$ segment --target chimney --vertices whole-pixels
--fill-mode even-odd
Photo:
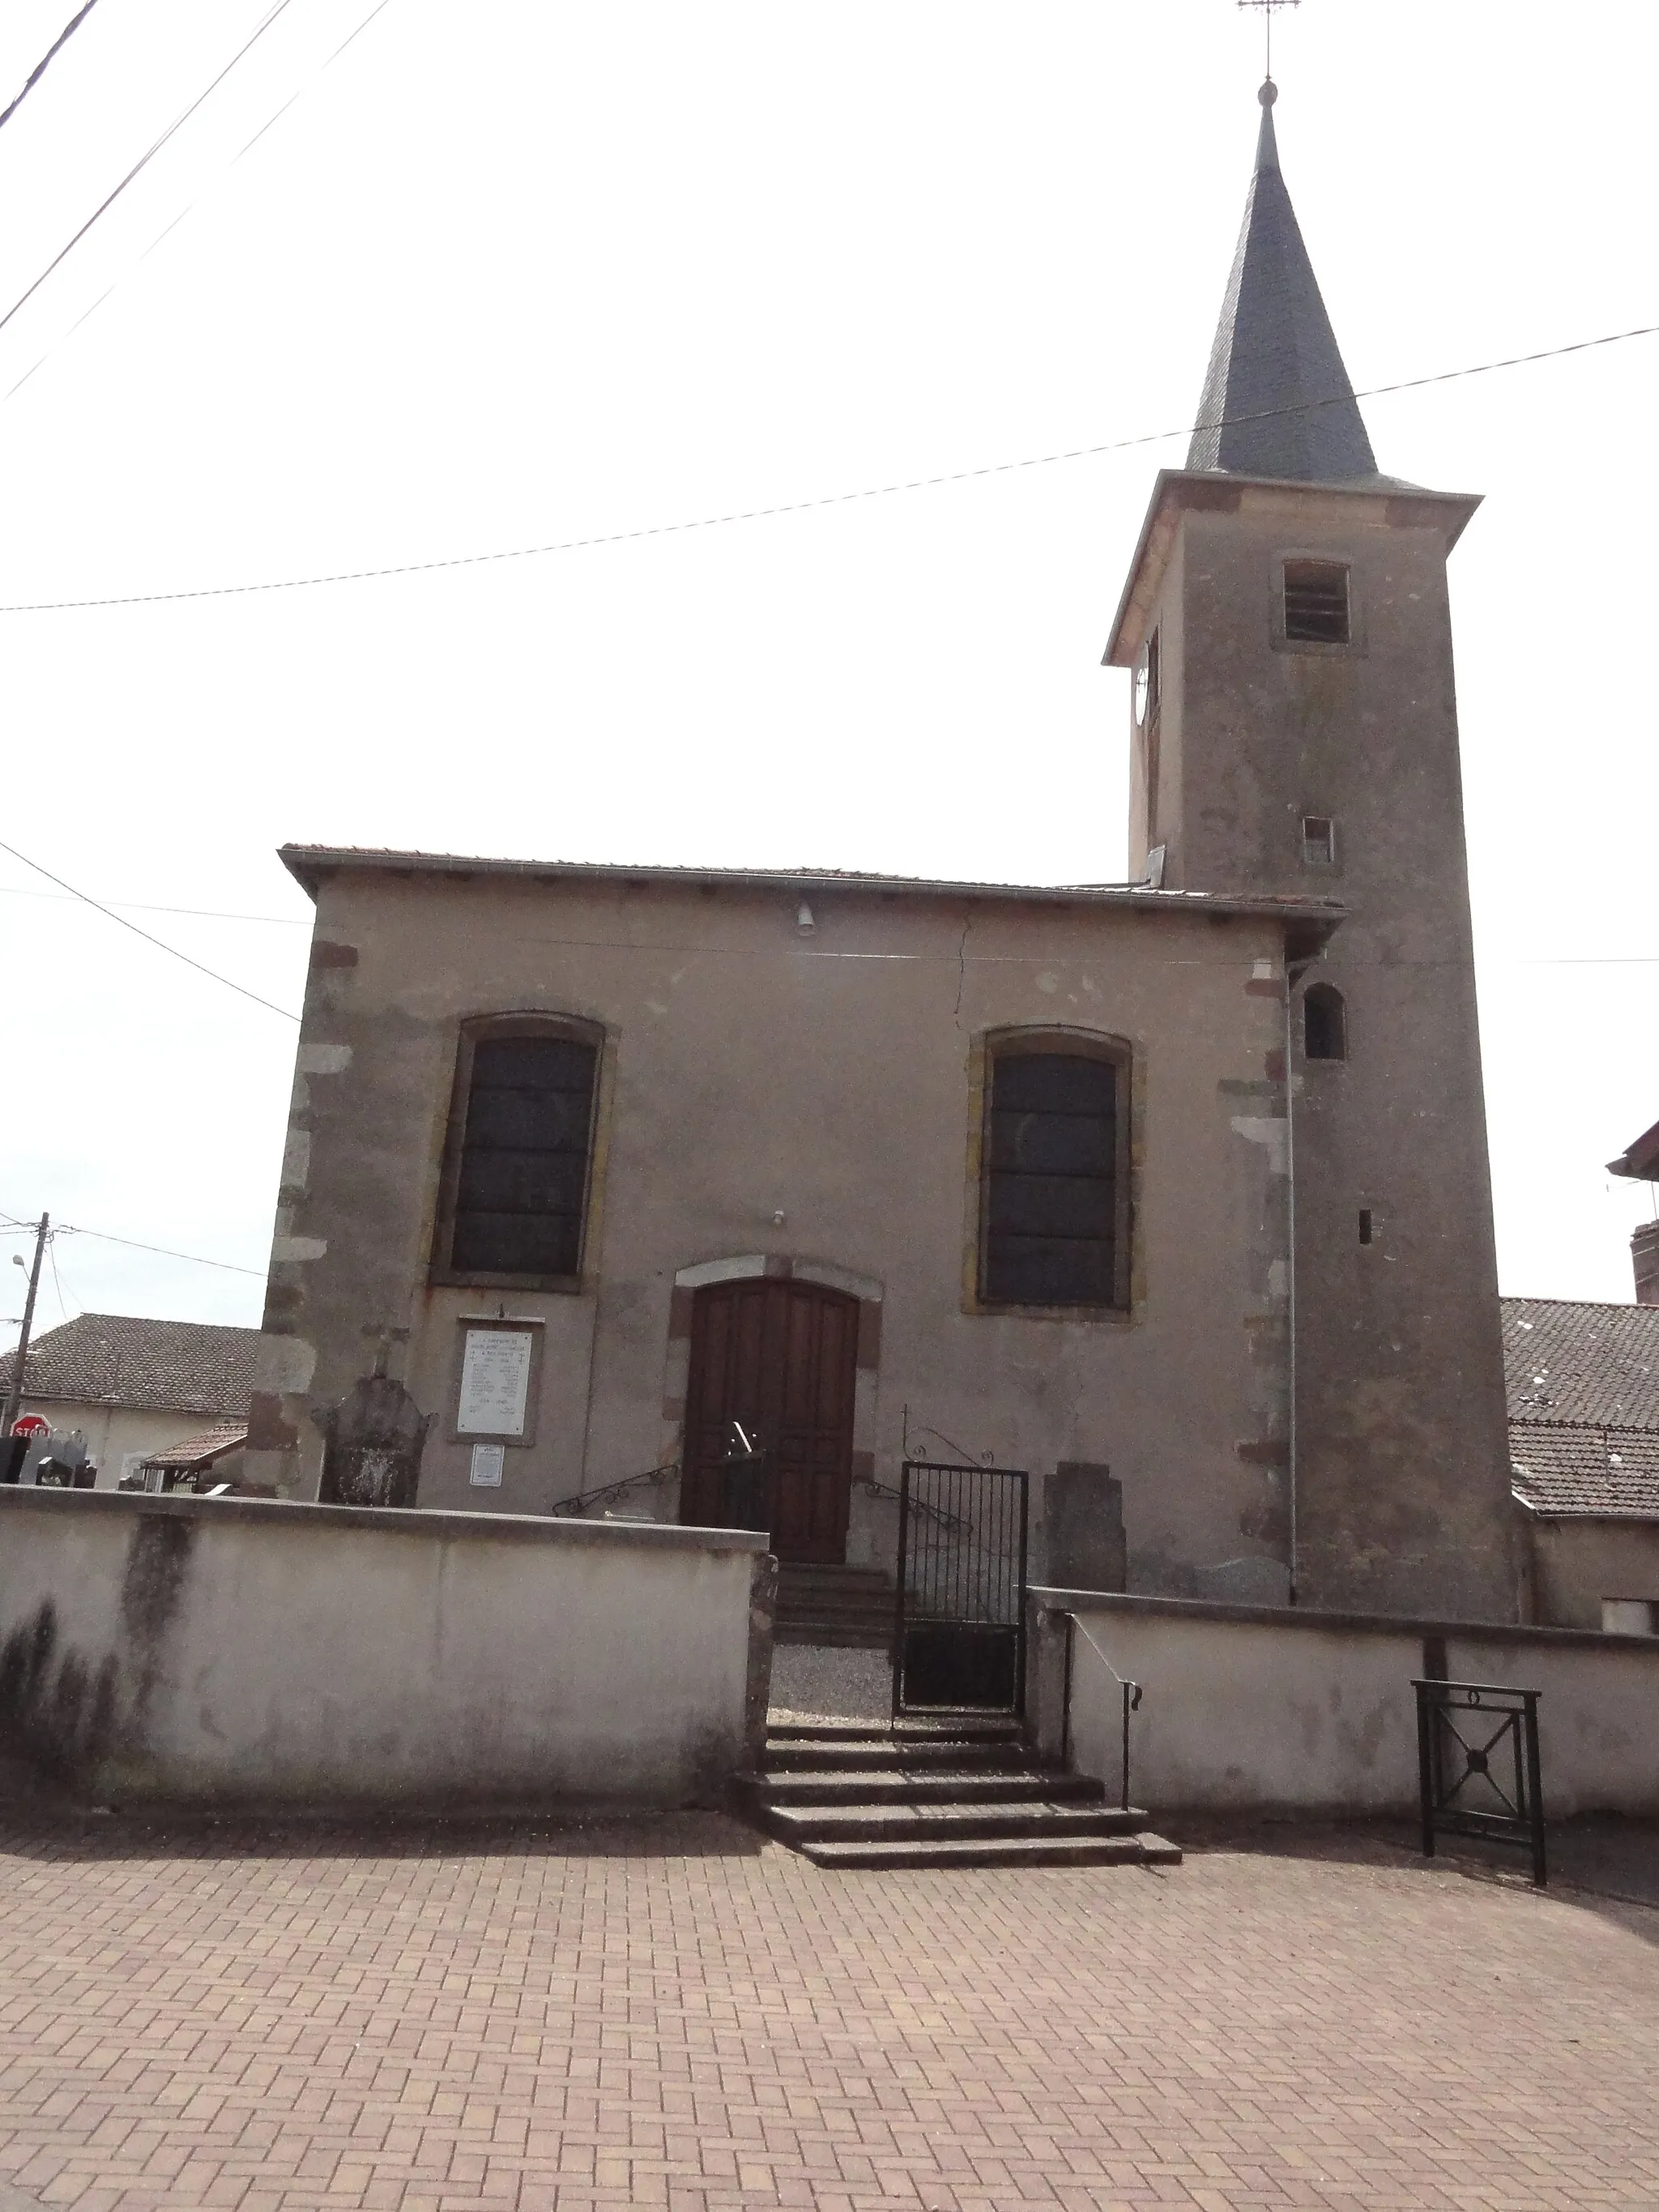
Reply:
[[[1637,1302],[1642,1305],[1659,1307],[1659,1219],[1637,1227],[1631,1239]]]

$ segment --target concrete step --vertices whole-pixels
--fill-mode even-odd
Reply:
[[[944,1769],[959,1772],[1003,1771],[1027,1767],[1030,1757],[1018,1739],[979,1740],[943,1736],[897,1739],[890,1735],[836,1741],[798,1742],[773,1741],[769,1733],[763,1770],[768,1774],[787,1772],[890,1772]]]
[[[780,1569],[775,1640],[785,1644],[875,1650],[888,1650],[893,1632],[895,1592],[891,1578],[882,1570],[835,1565],[786,1565]]]
[[[971,1742],[1023,1741],[1023,1725],[1013,1718],[995,1717],[981,1719],[957,1717],[948,1723],[908,1718],[890,1723],[862,1721],[770,1723],[768,1730],[768,1741],[781,1743],[835,1743],[845,1741],[930,1741],[939,1738]]]
[[[1047,1865],[1171,1865],[1182,1863],[1180,1848],[1146,1830],[1130,1835],[1008,1837],[1000,1838],[928,1838],[899,1840],[806,1841],[799,1845],[802,1855],[821,1868],[843,1869],[886,1869]]]
[[[957,1840],[1068,1839],[1133,1836],[1146,1828],[1146,1813],[1033,1799],[1008,1806],[962,1800],[952,1803],[860,1803],[831,1807],[769,1804],[761,1816],[764,1826],[778,1838],[797,1844],[832,1841],[927,1841],[930,1845]]]
[[[744,1778],[739,1786],[746,1802],[775,1805],[836,1807],[852,1804],[935,1805],[964,1802],[1006,1805],[1048,1802],[1104,1806],[1103,1784],[1089,1777],[1028,1769],[1002,1772],[975,1770],[774,1772]]]
[[[884,1570],[831,1564],[785,1563],[780,1564],[779,1585],[781,1591],[807,1588],[882,1595],[891,1602],[895,1589],[894,1578]]]

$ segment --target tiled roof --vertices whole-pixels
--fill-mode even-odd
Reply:
[[[1548,1517],[1578,1516],[1659,1520],[1659,1431],[1558,1423],[1510,1423],[1510,1439],[1515,1493],[1534,1512]]]
[[[249,1328],[88,1313],[39,1336],[30,1348],[25,1378],[25,1399],[112,1403],[124,1408],[224,1416],[247,1414],[261,1332]],[[9,1388],[16,1358],[14,1352],[0,1358],[0,1388]]]
[[[248,1425],[244,1422],[222,1424],[149,1454],[143,1465],[172,1468],[190,1468],[204,1466],[246,1443]]]
[[[592,863],[463,855],[385,848],[289,845],[279,848],[278,859],[313,897],[325,877],[342,870],[406,878],[418,876],[517,878],[535,884],[618,884],[624,888],[694,886],[708,889],[856,891],[1048,906],[1073,904],[1130,908],[1136,911],[1279,917],[1334,930],[1346,911],[1338,900],[1296,893],[1222,892],[1156,888],[1144,883],[1018,884],[915,878],[823,868],[736,869],[654,864]]]
[[[1659,1307],[1556,1300],[1505,1298],[1501,1302],[1509,1413],[1510,1422],[1582,1423],[1659,1430]]]
[[[1378,482],[1373,453],[1280,170],[1272,112],[1274,91],[1270,82],[1261,88],[1262,112],[1255,170],[1187,463],[1192,471],[1219,470],[1263,477],[1323,483]]]

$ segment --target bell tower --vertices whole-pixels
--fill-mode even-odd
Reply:
[[[1133,671],[1130,871],[1178,890],[1328,896],[1346,913],[1324,958],[1285,978],[1287,1054],[1264,1073],[1282,1084],[1291,1127],[1294,1407],[1286,1479],[1287,1552],[1295,1601],[1310,1606],[1493,1620],[1516,1618],[1506,1412],[1473,959],[1446,564],[1479,497],[1428,491],[1379,473],[1279,166],[1272,82],[1264,82],[1256,161],[1186,468],[1159,474],[1105,659]]]

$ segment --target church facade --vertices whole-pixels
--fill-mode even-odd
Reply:
[[[1514,1619],[1516,1603],[1498,1311],[1474,988],[1445,562],[1476,503],[1379,475],[1279,175],[1267,86],[1255,177],[1188,466],[1160,476],[1106,654],[1133,672],[1132,884],[1034,889],[811,873],[593,867],[302,847],[283,853],[318,913],[266,1310],[273,1363],[253,1409],[249,1473],[294,1497],[319,1494],[323,1424],[373,1366],[400,1382],[423,1423],[416,1503],[537,1513],[573,1504],[707,1523],[726,1510],[733,1422],[760,1451],[775,1549],[803,1565],[891,1566],[902,1461],[957,1456],[1031,1473],[1034,1578],[1087,1579],[1091,1505],[1123,1524],[1131,1590],[1459,1617]]]

